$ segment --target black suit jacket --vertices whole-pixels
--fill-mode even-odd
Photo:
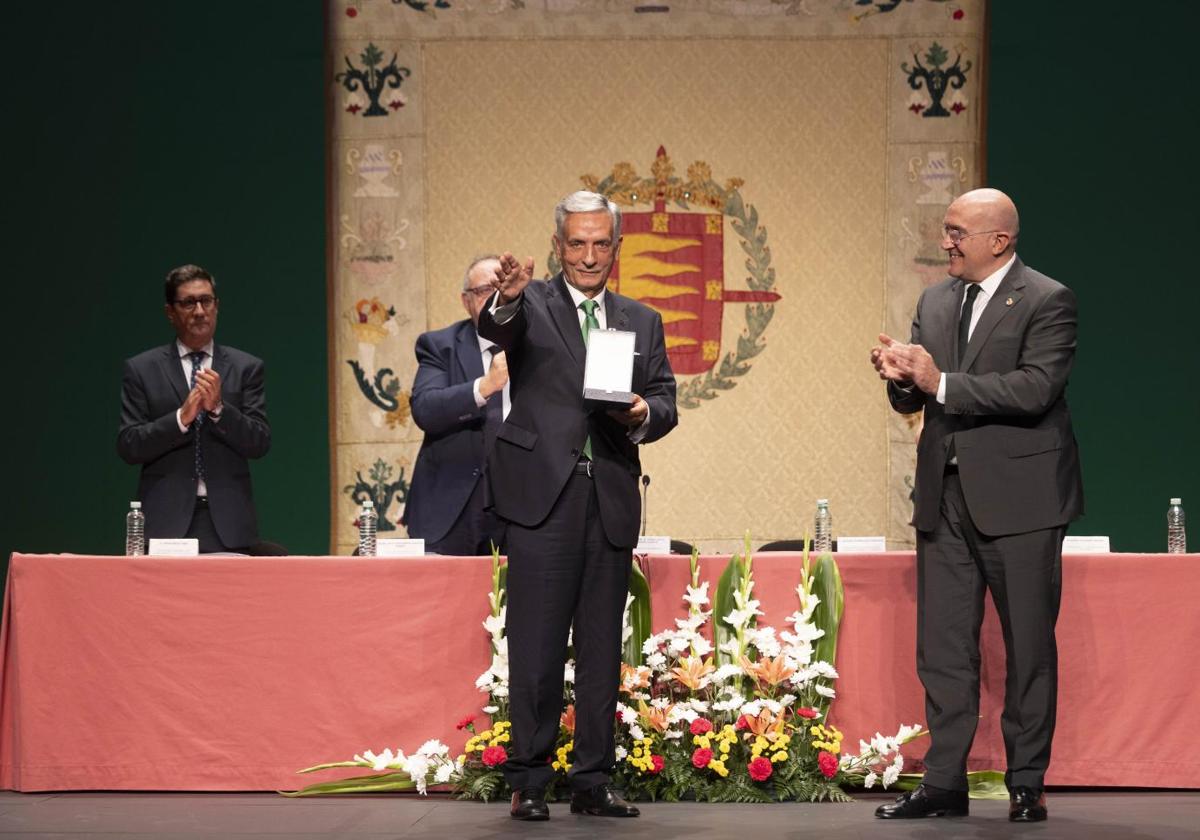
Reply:
[[[484,408],[476,406],[473,384],[484,372],[476,331],[471,320],[464,320],[445,328],[421,334],[416,343],[418,366],[410,401],[414,422],[424,433],[405,508],[404,522],[411,536],[435,542],[446,535],[465,507],[482,475],[484,464]]]
[[[1078,451],[1065,394],[1076,346],[1077,310],[1073,291],[1016,260],[990,300],[973,331],[963,359],[958,359],[957,328],[966,284],[952,277],[924,291],[918,303],[910,341],[923,345],[946,376],[946,405],[916,388],[906,391],[889,382],[887,391],[893,407],[905,414],[925,410],[924,426],[918,446],[914,524],[921,531],[932,531],[938,522],[943,475],[953,439],[964,497],[978,530],[993,537],[1065,525],[1083,513],[1083,493]]]
[[[561,273],[546,282],[530,282],[520,299],[516,314],[505,324],[497,324],[486,307],[479,317],[479,333],[505,349],[510,375],[511,410],[487,459],[494,508],[501,517],[530,528],[545,520],[577,464],[586,435],[591,435],[594,476],[603,526],[608,540],[616,547],[633,547],[638,539],[640,512],[638,481],[641,471],[637,446],[628,439],[628,429],[607,416],[603,408],[586,405],[582,393],[586,352],[576,311]],[[604,296],[607,328],[636,332],[633,388],[649,405],[649,427],[642,444],[662,438],[677,424],[676,385],[667,357],[661,316],[648,306],[608,290]]]
[[[121,417],[117,443],[118,454],[128,463],[142,465],[137,492],[146,516],[146,536],[156,538],[177,538],[185,535],[194,512],[197,480],[194,474],[194,439],[191,429],[181,433],[175,416],[189,390],[174,340],[169,345],[149,350],[124,362]],[[220,421],[203,423],[201,441],[211,517],[222,543],[231,548],[247,547],[259,541],[248,459],[263,457],[270,448],[270,431],[266,415],[263,361],[234,348],[215,344],[212,368],[220,375],[223,408]]]

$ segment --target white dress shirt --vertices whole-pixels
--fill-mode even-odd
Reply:
[[[988,303],[995,293],[998,287],[1015,262],[1016,256],[1015,252],[1003,266],[979,283],[980,290],[975,299],[973,305],[968,332],[968,342]],[[936,395],[937,401],[941,404],[945,404],[946,396],[946,373],[942,371]],[[963,304],[965,306],[965,294]]]
[[[193,363],[190,354],[194,351],[177,339],[176,344],[185,381],[190,386],[192,381]],[[213,361],[214,342],[210,341],[200,350],[206,354],[201,363],[201,370],[211,370]],[[177,424],[181,432],[186,434],[190,428],[181,421],[181,408],[176,411]],[[207,496],[206,482],[201,478],[197,485],[197,496]],[[220,412],[207,414],[207,419],[213,422],[220,421]]]

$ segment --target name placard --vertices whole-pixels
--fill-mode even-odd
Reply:
[[[1062,550],[1064,554],[1102,554],[1111,553],[1110,536],[1067,536],[1064,540]]]
[[[150,538],[147,554],[155,556],[199,556],[198,539],[194,538]]]
[[[837,541],[837,547],[838,553],[881,553],[887,551],[885,536],[838,536]]]
[[[425,552],[425,539],[418,539],[384,538],[386,539],[377,539],[376,550],[376,557],[402,557],[423,556]]]
[[[584,397],[590,400],[628,405],[633,401],[632,384],[636,336],[635,332],[614,330],[593,330],[589,333],[584,378]]]
[[[641,536],[634,550],[638,554],[670,554],[670,536]]]

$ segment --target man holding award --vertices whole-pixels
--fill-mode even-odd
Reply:
[[[605,289],[621,245],[621,211],[611,200],[582,190],[566,197],[556,206],[552,245],[563,271],[546,282],[532,282],[533,258],[522,264],[505,252],[493,282],[497,292],[479,317],[478,333],[504,349],[510,374],[511,408],[487,460],[494,511],[508,523],[508,582],[507,627],[513,745],[503,772],[514,791],[511,815],[516,819],[548,820],[545,790],[554,773],[549,763],[559,729],[568,634],[574,629],[576,716],[574,759],[570,772],[572,813],[628,817],[639,814],[611,785],[614,750],[614,720],[620,672],[622,619],[640,516],[638,446],[665,436],[677,424],[676,385],[667,357],[661,316],[647,306]]]

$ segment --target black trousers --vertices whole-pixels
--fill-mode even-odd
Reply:
[[[486,478],[477,481],[468,501],[450,529],[441,539],[426,543],[426,551],[442,555],[463,556],[487,556],[491,554],[493,542],[502,553],[506,550],[504,546],[505,523],[490,510],[484,510]]]
[[[932,741],[925,758],[925,783],[945,789],[967,790],[966,763],[979,717],[980,661],[979,643],[985,591],[990,591],[1000,620],[1006,652],[1006,684],[1001,726],[1006,749],[1008,786],[1043,787],[1056,720],[1057,656],[1055,629],[1061,594],[1061,551],[1065,526],[996,538],[978,533],[965,504],[958,474],[945,475],[940,521],[934,532],[917,532],[918,591],[917,669],[926,691],[926,715]]]
[[[611,546],[604,535],[594,483],[587,474],[574,473],[545,521],[532,529],[509,522],[506,627],[509,654],[512,749],[503,771],[513,789],[547,786],[555,772],[550,765],[564,707],[563,679],[569,631],[574,627],[576,717],[573,762],[569,773],[572,789],[582,790],[611,781],[610,771],[615,763],[614,722],[620,675],[622,622],[632,560],[631,549]]]
[[[222,542],[213,523],[208,503],[207,498],[197,496],[192,519],[184,536],[186,538],[196,538],[198,542],[198,549],[200,553],[214,553],[232,551],[232,547],[225,546]]]

